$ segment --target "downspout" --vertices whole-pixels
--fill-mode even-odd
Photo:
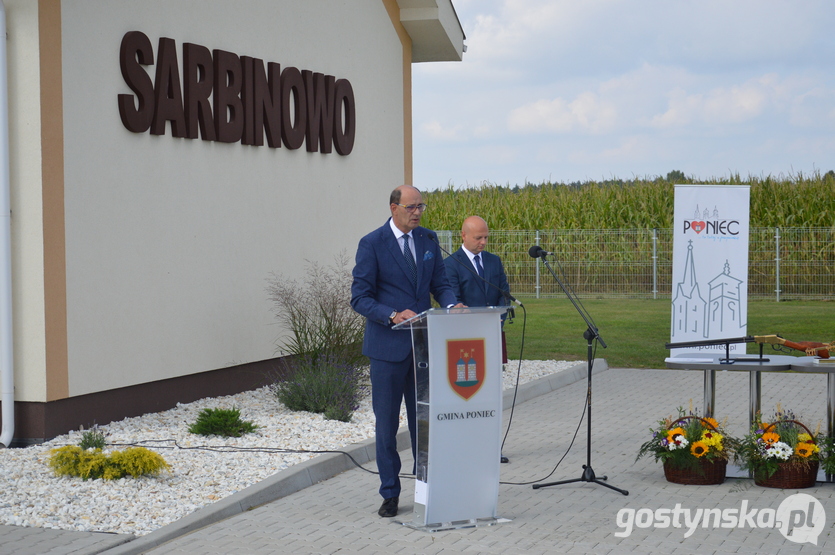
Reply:
[[[8,110],[6,31],[6,15],[4,1],[0,0],[0,400],[2,404],[2,429],[0,433],[0,444],[4,447],[9,447],[14,435],[14,379],[12,327],[11,248],[11,220],[9,154]]]

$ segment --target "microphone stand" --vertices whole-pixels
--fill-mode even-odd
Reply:
[[[585,310],[575,298],[573,291],[566,287],[551,267],[546,257],[549,253],[537,247],[532,247],[528,254],[535,257],[541,257],[545,265],[587,325],[587,328],[583,335],[587,342],[587,362],[588,366],[587,383],[587,394],[586,398],[587,404],[587,462],[583,467],[583,472],[580,478],[532,485],[533,489],[538,489],[555,485],[579,482],[592,482],[619,492],[628,496],[628,491],[616,487],[601,480],[607,480],[607,476],[597,477],[592,467],[591,460],[592,373],[593,361],[593,341],[597,339],[603,348],[607,347],[592,320]]]

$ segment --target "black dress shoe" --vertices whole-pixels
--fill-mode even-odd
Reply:
[[[501,463],[509,463],[509,460],[507,456],[501,455],[500,460]]]
[[[377,514],[381,517],[393,517],[397,515],[399,499],[399,497],[394,497],[385,499],[380,508]]]

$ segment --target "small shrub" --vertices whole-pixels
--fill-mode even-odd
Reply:
[[[291,410],[322,413],[329,419],[348,422],[368,390],[363,370],[368,362],[361,352],[361,345],[364,335],[365,319],[350,306],[352,278],[350,260],[344,252],[335,257],[334,266],[325,267],[313,262],[307,268],[306,279],[302,282],[275,275],[270,279],[268,293],[273,302],[278,320],[290,335],[278,343],[279,353],[293,355],[286,377],[278,379],[272,387],[279,400]]]
[[[253,432],[258,427],[254,423],[241,420],[239,409],[233,408],[231,409],[204,409],[200,412],[196,421],[189,428],[190,433],[207,436],[210,435],[215,435],[227,437],[239,437],[245,434]]]
[[[82,432],[82,438],[79,445],[82,450],[98,449],[100,450],[104,448],[106,444],[106,438],[104,433],[95,426],[92,429]]]
[[[159,454],[142,447],[134,447],[115,452],[109,456],[104,454],[99,448],[83,449],[79,446],[66,446],[50,450],[50,458],[48,463],[56,475],[80,477],[84,480],[101,478],[110,480],[122,478],[129,475],[133,477],[159,475],[162,471],[170,468],[167,462]]]
[[[168,465],[160,455],[147,449],[140,447],[132,447],[122,451],[118,451],[113,453],[110,458],[110,462],[113,467],[120,469],[121,476],[129,475],[135,478],[140,476],[149,475],[158,475],[162,469],[168,468]]]
[[[369,388],[364,367],[337,355],[309,355],[296,359],[292,373],[284,380],[274,384],[273,390],[279,401],[289,409],[295,411],[305,411],[323,414],[326,419],[349,422],[360,401],[367,395]]]

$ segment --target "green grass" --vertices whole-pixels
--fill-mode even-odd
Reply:
[[[597,347],[596,357],[606,359],[610,367],[663,368],[668,352],[664,344],[670,341],[671,303],[669,299],[655,300],[607,299],[603,300],[583,300],[583,305],[592,318],[608,348]],[[520,299],[527,311],[527,323],[523,359],[528,360],[587,360],[587,343],[583,336],[587,325],[570,302],[565,297],[556,299]],[[825,301],[794,301],[777,303],[773,301],[750,301],[748,305],[748,320],[747,335],[766,335],[777,334],[793,341],[816,341],[825,343],[835,340],[835,331],[831,325],[833,304]],[[516,306],[516,317],[513,324],[505,325],[509,358],[518,360],[522,336],[524,311]],[[759,345],[750,342],[747,353],[758,353]],[[766,345],[764,352],[773,352],[771,345]],[[791,351],[799,356],[803,356],[801,352]]]

